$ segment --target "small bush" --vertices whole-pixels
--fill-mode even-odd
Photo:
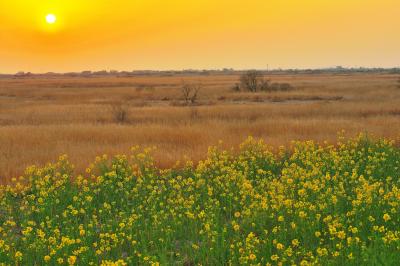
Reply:
[[[198,98],[198,94],[201,88],[201,86],[199,85],[184,83],[183,84],[181,90],[182,96],[184,100],[186,105],[192,105],[196,104]]]
[[[269,80],[265,80],[263,75],[260,71],[251,70],[241,75],[240,80],[241,85],[240,86],[241,89],[252,92],[256,92],[260,90],[267,89]]]
[[[232,88],[232,91],[238,92],[239,91],[245,91],[254,92],[263,91],[267,92],[280,91],[288,91],[294,89],[292,85],[288,83],[270,83],[270,80],[264,78],[263,74],[261,72],[252,70],[245,73],[240,77],[240,86],[237,82]]]

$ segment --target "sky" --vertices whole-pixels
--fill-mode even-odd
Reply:
[[[293,68],[314,68],[338,66],[365,67],[400,67],[400,0],[171,0],[0,0],[0,73],[14,73],[18,71],[43,72],[63,72],[89,70],[134,70],[145,69],[162,70],[235,68],[240,69]],[[45,19],[48,14],[54,14],[58,20],[53,24],[48,24]]]

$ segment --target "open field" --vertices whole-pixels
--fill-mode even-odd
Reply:
[[[184,168],[160,169],[153,164],[150,150],[134,150],[131,156],[122,155],[112,158],[98,157],[93,165],[80,175],[74,175],[66,157],[61,157],[58,162],[44,167],[29,167],[24,176],[13,180],[12,186],[0,186],[0,261],[8,265],[153,265],[302,265],[398,265],[400,254],[399,208],[400,204],[400,148],[383,139],[372,141],[364,136],[351,140],[339,139],[338,145],[320,146],[311,141],[296,143],[293,150],[280,149],[280,153],[274,153],[261,141],[249,137],[235,154],[215,146],[210,148],[207,159],[195,166],[188,161]]]
[[[230,89],[240,78],[236,75],[184,76],[142,76],[127,78],[96,78],[0,79],[0,177],[2,181],[22,174],[27,165],[36,164],[42,165],[57,158],[61,154],[67,154],[78,171],[82,172],[97,155],[105,153],[110,154],[127,153],[133,145],[157,146],[154,156],[158,166],[168,167],[187,157],[197,161],[204,158],[208,147],[223,139],[225,147],[236,146],[249,135],[265,139],[268,144],[274,146],[285,145],[294,140],[322,140],[335,141],[337,132],[344,129],[350,136],[364,131],[380,136],[398,139],[400,131],[400,90],[397,86],[398,75],[383,74],[325,75],[275,75],[268,77],[274,82],[286,82],[294,85],[294,90],[285,92],[255,93],[234,92]],[[197,106],[181,106],[181,80],[190,83],[198,83],[202,85]],[[113,107],[122,103],[128,112],[125,123],[119,125],[113,116]]]

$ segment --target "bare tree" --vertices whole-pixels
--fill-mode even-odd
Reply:
[[[183,85],[181,90],[183,98],[187,104],[190,100],[191,90],[192,90],[190,86],[187,84],[183,84]]]
[[[287,91],[295,89],[291,84],[287,83],[271,83],[270,79],[265,79],[261,71],[252,70],[246,72],[241,75],[240,80],[240,85],[236,84],[232,89],[234,91],[239,91],[241,90],[253,92],[264,91],[270,92],[277,91]]]
[[[192,104],[192,105],[196,103],[198,98],[198,94],[201,88],[201,86],[199,85],[190,84],[186,83],[183,83],[181,91],[182,93],[183,98],[186,104],[187,105]]]
[[[254,70],[250,70],[243,74],[242,74],[240,78],[241,88],[248,91],[252,92],[256,92],[260,90],[267,90],[269,81],[264,79],[264,77],[262,73],[258,71]]]

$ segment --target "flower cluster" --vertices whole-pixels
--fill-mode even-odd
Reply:
[[[400,262],[400,150],[393,142],[384,139],[373,141],[362,136],[349,140],[339,139],[337,145],[317,144],[311,141],[294,143],[290,148],[276,151],[259,141],[249,137],[238,150],[226,151],[218,147],[211,147],[205,160],[195,165],[189,161],[182,167],[170,169],[157,169],[151,157],[152,148],[139,151],[136,147],[130,156],[121,155],[110,159],[106,156],[98,157],[84,174],[76,176],[66,156],[61,156],[58,162],[41,168],[32,166],[27,169],[25,175],[13,180],[13,184],[0,187],[0,264],[13,265],[247,265],[357,265],[374,264],[393,265]]]

